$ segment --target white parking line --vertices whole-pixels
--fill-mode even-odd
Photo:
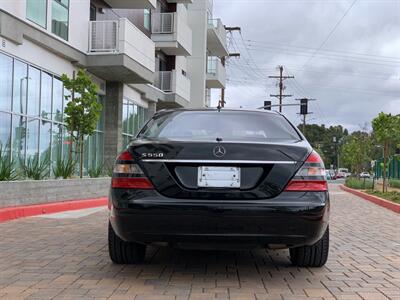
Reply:
[[[108,209],[105,207],[94,207],[96,208],[91,208],[79,210],[69,211],[58,213],[41,215],[36,217],[42,218],[59,219],[76,219],[88,216],[93,214]]]

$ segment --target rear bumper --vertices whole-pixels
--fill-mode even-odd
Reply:
[[[149,244],[154,243],[166,243],[183,247],[215,247],[238,248],[273,247],[285,248],[312,244],[321,238],[328,224],[329,216],[329,194],[324,192],[314,193],[283,193],[275,199],[247,201],[237,200],[233,201],[211,200],[187,200],[166,198],[153,191],[133,191],[111,190],[110,201],[112,208],[110,215],[111,224],[118,235],[124,240]]]

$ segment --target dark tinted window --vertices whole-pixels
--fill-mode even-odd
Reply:
[[[184,111],[158,115],[153,118],[141,132],[140,137],[155,138],[180,139],[207,140],[214,140],[219,137],[225,141],[237,141],[241,140],[248,141],[263,141],[286,140],[299,140],[300,137],[288,121],[282,115],[259,112],[233,111],[225,111],[221,112],[215,111]]]

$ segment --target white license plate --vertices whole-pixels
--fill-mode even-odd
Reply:
[[[236,167],[215,167],[203,166],[198,168],[198,187],[213,187],[220,188],[224,187],[229,188],[240,188],[240,168]]]

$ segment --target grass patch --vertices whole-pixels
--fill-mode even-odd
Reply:
[[[392,180],[389,180],[390,187],[397,188],[399,188],[400,190],[400,180],[390,179]]]
[[[393,202],[400,204],[400,193],[398,192],[391,192],[383,193],[379,191],[366,191],[368,194],[376,196]]]
[[[347,178],[345,182],[345,186],[353,189],[364,190],[371,189],[372,191],[373,185],[373,184],[372,180],[366,179],[348,178]]]

